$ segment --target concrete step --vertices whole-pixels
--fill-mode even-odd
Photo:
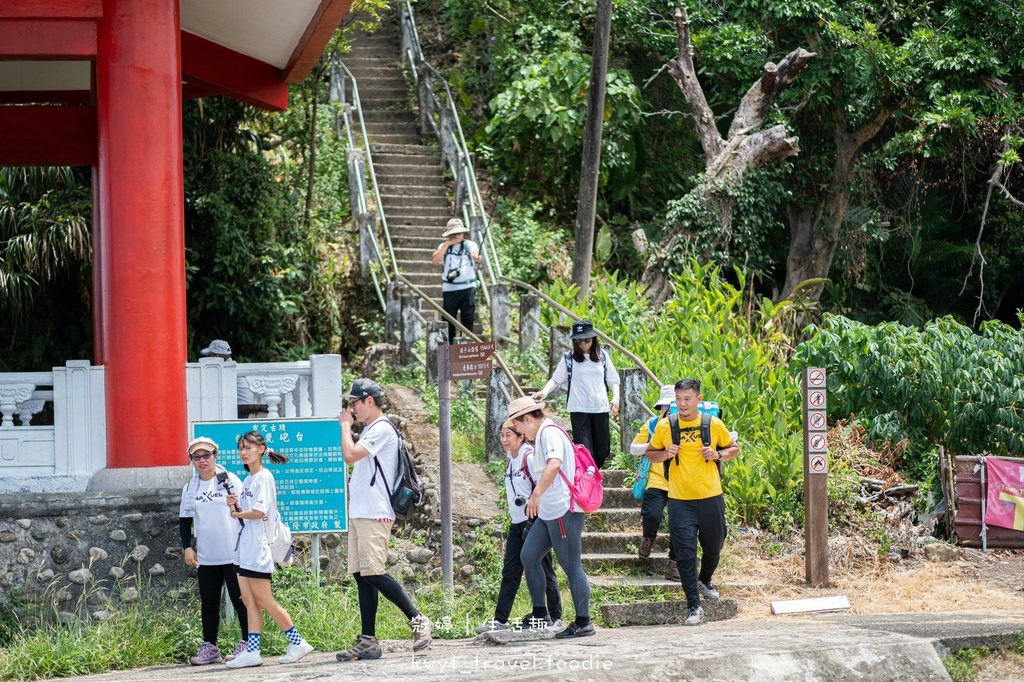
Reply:
[[[403,207],[399,206],[386,212],[389,225],[428,226],[436,228],[444,226],[451,217],[451,210],[442,208],[429,210],[423,208]]]
[[[378,155],[392,155],[398,157],[428,157],[434,159],[439,165],[441,156],[440,150],[437,146],[414,145],[397,145],[375,144],[370,148],[375,157]]]
[[[607,588],[627,587],[635,590],[639,590],[651,595],[662,594],[666,592],[682,592],[682,586],[680,581],[670,581],[660,575],[652,576],[613,576],[600,575],[596,576],[588,576],[588,580],[592,586]]]
[[[604,485],[604,495],[603,506],[607,506],[613,508],[622,508],[620,509],[633,508],[640,509],[641,501],[633,497],[631,489],[623,488],[612,488]]]
[[[412,249],[426,253],[426,258],[430,258],[434,250],[442,240],[439,236],[433,235],[423,235],[411,236],[402,234],[389,226],[389,230],[393,244],[397,245],[400,244],[402,249]]]
[[[439,174],[434,176],[395,176],[388,174],[383,174],[376,168],[377,186],[382,195],[391,195],[403,192],[407,192],[425,196],[448,196],[442,179]]]
[[[584,554],[635,554],[639,547],[642,536],[639,524],[634,532],[584,532],[582,548]],[[667,535],[659,535],[656,540],[653,552],[657,554],[668,552],[669,541]]]
[[[634,554],[612,553],[605,553],[583,554],[582,559],[583,566],[587,574],[621,575],[619,574],[663,576],[667,561],[667,552],[652,553],[649,559],[641,559]]]
[[[386,122],[417,124],[417,116],[412,110],[406,109],[385,109],[363,110],[364,119],[367,123]]]
[[[607,624],[623,626],[681,624],[688,615],[687,601],[681,600],[635,603],[631,604],[609,604],[601,607],[602,616]],[[718,622],[731,619],[737,615],[738,603],[732,599],[719,599],[702,602],[706,620],[710,622]]]
[[[385,204],[385,206],[420,207],[430,212],[436,209],[444,209],[450,206],[446,193],[442,186],[437,186],[434,192],[428,193],[427,189],[421,187],[416,189],[414,194],[411,189],[408,193],[397,194],[393,193],[381,193],[381,199]]]
[[[402,134],[382,134],[374,133],[369,135],[372,153],[373,148],[379,145],[414,145],[419,144],[422,140],[420,136],[416,133]]]
[[[602,469],[602,475],[603,485],[607,492],[607,488],[615,488],[624,486],[625,477],[628,472],[622,470],[606,469]]]
[[[641,520],[638,509],[627,509],[603,507],[587,515],[586,531],[634,531],[640,527]]]
[[[366,121],[366,130],[371,136],[377,134],[390,134],[413,135],[419,138],[415,122],[405,121]]]

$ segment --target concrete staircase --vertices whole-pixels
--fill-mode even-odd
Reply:
[[[447,221],[453,214],[442,173],[439,147],[426,145],[418,130],[412,95],[400,63],[400,38],[397,24],[386,21],[376,34],[357,34],[352,51],[343,60],[357,80],[377,181],[399,272],[441,305],[440,268],[431,263],[431,253],[443,240],[440,236]],[[437,319],[436,313],[424,305],[424,318]]]

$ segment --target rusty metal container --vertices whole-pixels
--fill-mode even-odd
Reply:
[[[981,547],[982,513],[981,502],[987,491],[982,488],[979,458],[972,456],[956,456],[955,461],[955,486],[957,507],[955,516],[953,542],[968,547]],[[1024,532],[989,525],[986,534],[986,544],[988,548],[1003,548],[1020,549],[1024,548]],[[1024,464],[1024,459],[1002,458],[1009,459]]]

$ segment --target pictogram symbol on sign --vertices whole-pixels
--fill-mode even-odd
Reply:
[[[807,377],[808,386],[812,388],[821,388],[825,387],[826,381],[826,374],[824,370],[819,368],[812,368],[808,370]]]
[[[813,455],[809,461],[809,465],[810,473],[819,474],[827,472],[827,459],[825,455]]]
[[[808,393],[808,405],[812,408],[821,409],[825,407],[826,401],[826,394],[824,390],[813,390]]]
[[[818,431],[826,430],[827,426],[827,421],[825,411],[808,411],[808,429]]]
[[[827,439],[825,434],[821,433],[814,433],[816,434],[811,434],[808,440],[808,450],[812,453],[823,453],[827,451]]]

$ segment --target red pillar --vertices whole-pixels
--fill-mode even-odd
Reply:
[[[98,182],[94,198],[98,202],[100,262],[98,299],[101,319],[101,351],[105,368],[108,468],[183,465],[182,447],[187,441],[186,387],[185,382],[186,334],[179,0],[103,0],[103,16],[99,23],[96,86],[98,129]]]

